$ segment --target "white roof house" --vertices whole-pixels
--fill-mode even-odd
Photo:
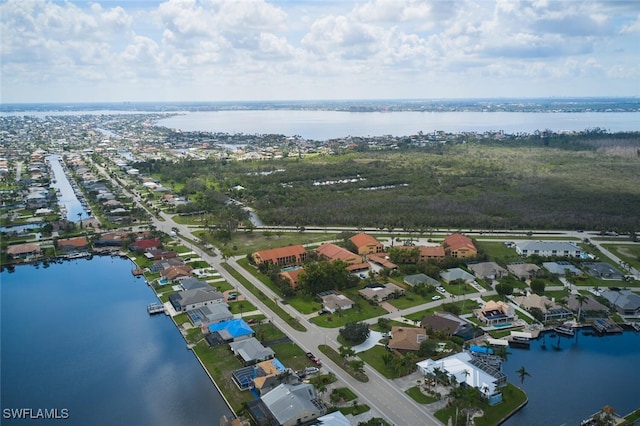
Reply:
[[[486,397],[499,393],[499,387],[506,383],[506,378],[502,372],[497,370],[492,374],[477,366],[472,357],[468,352],[460,352],[438,360],[427,359],[417,363],[418,370],[423,374],[434,374],[434,369],[439,369],[454,377],[458,383],[465,383],[469,386],[479,389]]]
[[[547,256],[556,256],[579,257],[582,253],[580,248],[575,244],[570,242],[552,241],[520,241],[515,243],[515,248],[517,253],[525,257],[532,255]]]

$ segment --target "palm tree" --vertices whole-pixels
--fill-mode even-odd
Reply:
[[[582,305],[586,302],[588,301],[589,297],[579,293],[575,296],[575,298],[579,305],[579,308],[577,318],[578,323],[579,323],[581,319],[582,309]]]
[[[527,371],[526,370],[524,366],[522,366],[516,371],[518,374],[522,385],[527,376],[531,377],[531,374]]]

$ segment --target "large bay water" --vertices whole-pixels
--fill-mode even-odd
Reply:
[[[0,274],[1,318],[1,410],[23,408],[68,410],[69,419],[49,421],[73,425],[216,425],[220,417],[232,413],[170,319],[164,315],[149,316],[145,307],[157,299],[144,280],[134,278],[131,273],[134,264],[127,259],[107,257],[95,257],[91,259],[79,259],[45,267],[19,266],[11,273],[6,269]],[[2,417],[1,424],[28,424],[26,420],[8,420]],[[40,419],[37,424],[48,424]]]
[[[640,334],[629,331],[618,335],[596,336],[577,333],[575,337],[547,337],[532,341],[530,350],[508,349],[511,353],[502,367],[510,382],[522,387],[529,397],[529,403],[503,424],[510,426],[544,426],[579,425],[581,421],[599,410],[606,405],[611,405],[620,415],[625,415],[640,407]],[[531,374],[521,383],[517,370],[523,366]]]
[[[244,110],[236,111],[190,112],[157,121],[157,125],[187,131],[198,131],[219,132],[233,134],[282,134],[288,136],[300,136],[304,138],[319,141],[350,136],[375,136],[390,135],[397,136],[414,135],[421,131],[425,133],[440,131],[455,133],[468,132],[503,131],[507,133],[532,133],[537,130],[572,131],[599,128],[614,132],[623,131],[640,131],[640,112],[580,112],[572,113],[550,112],[416,112],[412,111],[392,112],[363,112],[284,110]]]

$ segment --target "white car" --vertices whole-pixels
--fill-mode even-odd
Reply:
[[[447,291],[443,288],[445,287],[439,286],[441,287],[437,287],[436,290],[439,292],[444,293]]]
[[[440,300],[441,298],[441,296],[437,295],[433,296],[432,299],[433,301]]]

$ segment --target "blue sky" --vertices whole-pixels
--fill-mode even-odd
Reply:
[[[191,101],[509,97],[640,96],[640,1],[540,0],[342,0],[244,0],[94,1],[0,0],[1,102]]]

